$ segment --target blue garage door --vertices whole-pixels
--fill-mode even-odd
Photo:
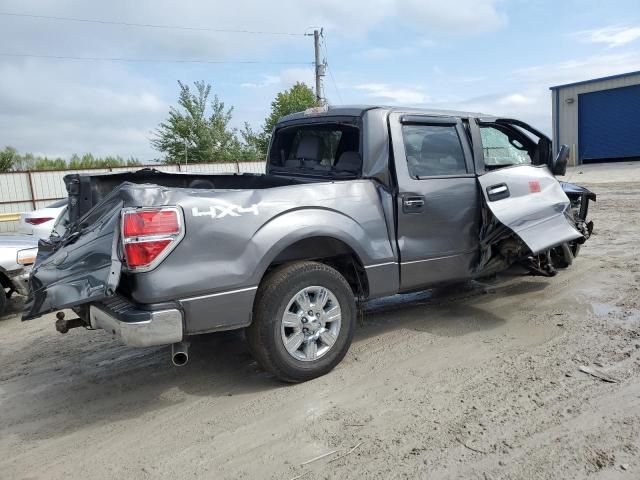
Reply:
[[[586,160],[624,158],[629,157],[640,157],[640,85],[635,85],[579,95],[579,156],[581,161]]]

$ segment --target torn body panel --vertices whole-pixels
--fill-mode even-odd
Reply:
[[[545,166],[536,167],[523,165],[504,168],[487,173],[478,178],[486,204],[498,221],[513,231],[529,248],[535,254],[569,241],[575,240],[584,236],[576,229],[572,216],[569,199],[558,182]]]
[[[86,216],[86,227],[70,230],[63,237],[50,240],[40,239],[36,263],[30,275],[29,294],[25,307],[24,320],[28,320],[53,311],[104,299],[114,294],[119,282],[121,267],[117,250],[117,228],[122,202],[116,195],[111,195]]]

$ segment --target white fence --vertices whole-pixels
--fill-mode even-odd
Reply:
[[[18,222],[15,220],[16,214],[42,208],[58,199],[65,198],[67,194],[63,180],[64,176],[71,173],[92,173],[134,171],[146,167],[150,167],[167,172],[207,173],[211,174],[226,173],[265,173],[265,162],[231,162],[227,163],[216,163],[180,165],[152,165],[125,167],[118,167],[99,169],[71,170],[49,170],[0,173],[0,220],[0,232],[10,232],[15,231]]]

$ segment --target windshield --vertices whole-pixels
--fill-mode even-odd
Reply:
[[[276,131],[269,157],[269,167],[272,172],[279,172],[329,176],[336,175],[346,175],[350,176],[359,175],[361,171],[360,138],[360,133],[358,128],[352,125],[337,123],[328,123],[286,127]]]
[[[511,131],[495,126],[481,126],[480,130],[483,149],[485,166],[488,167],[500,167],[514,165],[528,165],[532,164],[532,160],[530,152],[532,142],[528,145],[521,141],[522,137],[522,133],[520,131],[520,138],[510,135]]]

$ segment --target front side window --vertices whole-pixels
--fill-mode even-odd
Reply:
[[[409,174],[416,178],[434,176],[459,175],[468,173],[461,143],[455,125],[403,125],[402,129]]]
[[[480,129],[485,166],[490,167],[500,167],[514,165],[528,165],[532,164],[532,159],[526,147],[517,139],[494,127],[482,126]]]

